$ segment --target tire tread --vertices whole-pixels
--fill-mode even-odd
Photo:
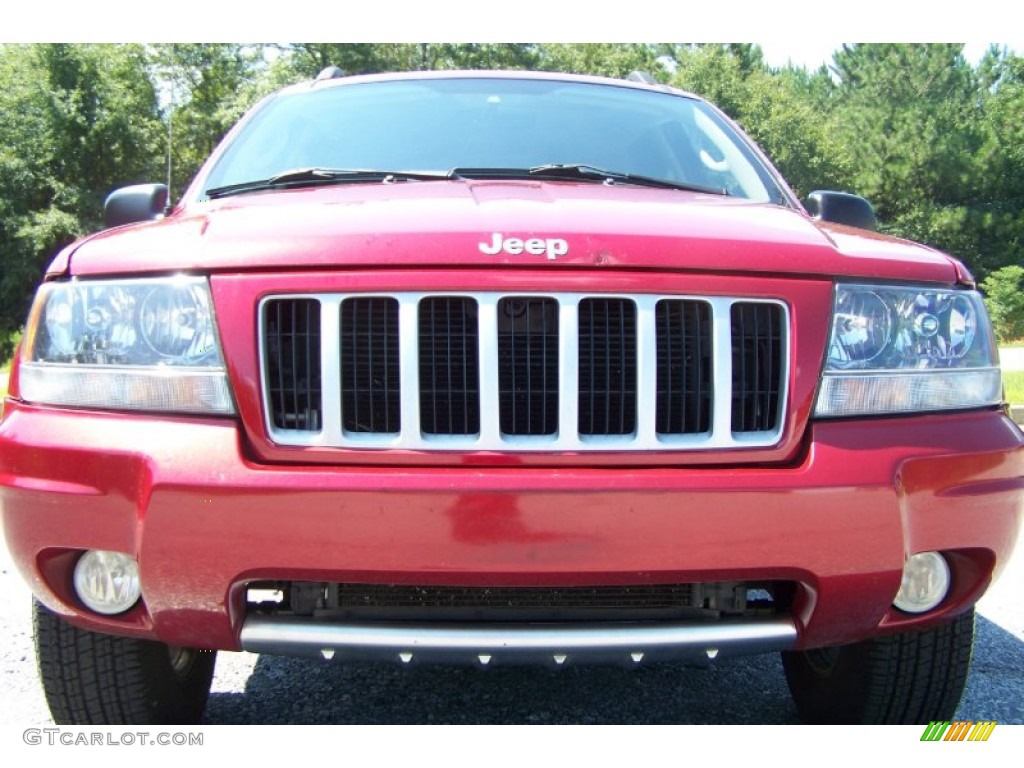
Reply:
[[[197,722],[205,706],[212,678],[215,652],[198,653],[184,680],[178,678],[172,668],[166,645],[156,642],[98,633],[76,628],[34,600],[34,628],[38,671],[46,699],[55,723],[62,725],[91,724],[185,724]]]
[[[789,652],[782,654],[786,676],[801,717],[809,722],[882,724],[916,724],[953,719],[965,687],[972,654],[975,618],[973,609],[948,623],[927,629],[885,635],[838,649],[839,656],[834,668],[822,673],[809,663],[807,652]]]

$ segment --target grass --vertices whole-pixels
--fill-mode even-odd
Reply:
[[[1018,405],[1024,405],[1024,371],[1003,371],[1003,380],[1007,399],[1011,404]]]

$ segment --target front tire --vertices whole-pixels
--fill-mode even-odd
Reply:
[[[55,722],[61,725],[150,724],[195,724],[202,715],[209,694],[217,652],[172,647],[158,642],[96,633],[73,626],[34,600],[34,632],[38,669],[47,702]]]
[[[949,623],[928,629],[886,635],[850,645],[806,651],[783,652],[782,659],[787,681],[801,718],[808,723],[848,724],[926,724],[934,720],[949,720],[953,718],[965,687],[972,652],[975,616],[973,609]]]

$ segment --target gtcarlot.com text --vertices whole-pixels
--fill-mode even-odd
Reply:
[[[53,728],[30,728],[25,730],[22,737],[25,744],[32,745],[64,746],[202,746],[204,734],[199,732],[100,731],[77,729]]]

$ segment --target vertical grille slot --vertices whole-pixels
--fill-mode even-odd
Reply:
[[[419,305],[419,362],[421,431],[426,434],[439,435],[469,435],[478,433],[480,428],[479,352],[478,337],[478,309],[476,300],[464,297],[436,297],[423,299]]]
[[[397,433],[400,429],[400,399],[398,305],[397,300],[385,297],[349,298],[340,303],[339,347],[341,375],[341,409],[343,430],[355,433]]]
[[[552,435],[558,430],[559,396],[558,321],[558,302],[553,298],[509,297],[498,301],[499,412],[501,432],[508,435]]]
[[[767,431],[775,428],[778,419],[783,367],[782,312],[778,305],[738,301],[731,309],[732,343],[732,430],[736,433]]]
[[[710,431],[712,412],[712,335],[711,307],[705,301],[671,300],[660,300],[656,305],[655,318],[657,333],[657,377],[656,422],[658,434],[698,434]]]
[[[268,404],[273,425],[280,429],[314,432],[320,431],[322,423],[320,324],[320,302],[315,299],[284,299],[268,301],[264,306],[264,328],[265,378],[268,391]]]
[[[636,306],[632,300],[615,298],[590,298],[581,300],[578,312],[579,334],[579,433],[583,435],[625,435],[633,433],[636,427],[637,392],[636,388],[637,370]]]

